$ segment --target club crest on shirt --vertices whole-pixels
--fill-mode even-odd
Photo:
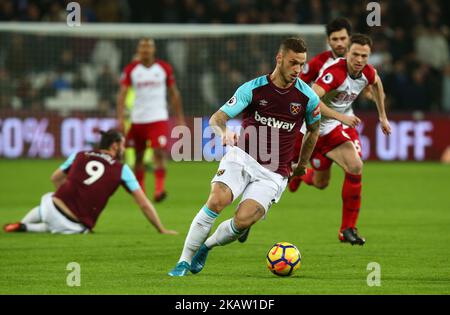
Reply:
[[[234,97],[230,98],[230,100],[228,100],[227,105],[230,106],[234,106],[236,104],[237,100],[236,96],[232,96]]]
[[[301,105],[300,103],[296,103],[292,102],[291,104],[290,102],[290,111],[292,115],[298,115],[300,113],[301,109]]]
[[[219,176],[223,175],[225,171],[225,169],[221,169],[217,171],[216,175]]]

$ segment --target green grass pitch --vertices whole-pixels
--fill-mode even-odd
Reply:
[[[158,235],[124,190],[120,189],[111,200],[100,218],[93,235],[7,234],[0,232],[0,294],[450,294],[450,167],[432,163],[366,163],[363,180],[363,203],[358,226],[368,242],[362,247],[338,243],[337,236],[341,215],[341,186],[344,172],[334,166],[330,185],[324,192],[304,185],[295,195],[286,190],[279,204],[271,208],[267,218],[253,226],[248,242],[244,244],[236,243],[214,249],[210,254],[206,267],[200,274],[179,278],[170,278],[167,273],[177,261],[193,216],[204,203],[209,191],[209,183],[219,163],[170,163],[167,182],[169,197],[164,203],[156,205],[164,225],[180,232],[178,236]],[[31,208],[37,205],[43,193],[54,190],[48,177],[61,161],[0,160],[0,223],[18,221]],[[265,256],[272,244],[279,241],[291,242],[299,248],[303,256],[301,267],[293,277],[280,278],[273,275],[266,269]],[[78,262],[81,267],[81,287],[69,287],[66,283],[67,272],[66,267],[69,262]],[[366,280],[369,273],[367,266],[372,261],[381,265],[381,287],[368,286]],[[222,211],[214,227],[234,214],[234,205]],[[148,191],[152,191],[153,176],[147,174]]]

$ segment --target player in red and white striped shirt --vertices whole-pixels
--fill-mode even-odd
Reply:
[[[166,196],[165,185],[166,165],[165,167],[166,154],[165,150],[169,134],[169,126],[168,122],[169,116],[167,97],[169,97],[178,120],[178,124],[184,124],[184,118],[180,93],[176,85],[172,67],[169,63],[155,58],[155,44],[152,39],[144,38],[139,41],[137,52],[138,60],[134,61],[125,67],[121,79],[121,86],[117,103],[117,115],[119,130],[124,130],[124,105],[128,88],[133,87],[135,94],[134,105],[131,114],[131,120],[132,124],[126,138],[127,146],[134,147],[136,152],[135,173],[141,187],[145,191],[145,167],[143,159],[146,147],[149,145],[154,149],[153,160],[155,179],[155,187],[154,198],[157,202],[163,200]]]
[[[309,84],[314,83],[323,73],[325,69],[335,62],[337,58],[342,58],[346,56],[352,31],[352,27],[350,21],[346,18],[336,18],[326,25],[327,42],[331,49],[321,53],[312,58],[304,68],[300,76],[303,81]],[[315,172],[312,168],[308,169],[308,177],[314,178],[312,184],[318,188],[322,189],[327,186],[331,176],[331,168],[333,161],[324,156],[316,153],[315,160],[320,160],[321,168],[319,172]],[[351,129],[348,133],[357,147],[360,148],[360,144],[359,135],[356,129],[351,126],[344,125],[346,129]],[[297,191],[302,181],[301,177],[295,177],[290,180],[288,187],[291,192]],[[301,147],[302,136],[296,141],[296,150]],[[353,110],[350,106],[348,113],[353,115]],[[311,183],[308,181],[307,184]]]
[[[301,176],[299,182],[303,181],[307,184],[322,189],[328,185],[331,164],[335,162],[342,167],[345,173],[345,178],[342,191],[343,209],[342,223],[339,232],[339,239],[347,243],[363,245],[366,241],[357,232],[356,225],[361,204],[362,170],[363,165],[359,151],[355,142],[354,128],[346,128],[347,126],[354,127],[361,121],[354,115],[352,109],[352,103],[366,87],[371,87],[372,95],[377,107],[381,129],[385,135],[390,135],[391,129],[385,112],[383,87],[381,81],[374,68],[367,63],[371,52],[372,42],[368,35],[356,34],[351,37],[349,49],[346,58],[339,58],[327,68],[323,72],[313,85],[313,89],[322,100],[321,109],[323,113],[320,129],[320,136],[310,160],[313,169],[309,169],[305,175]],[[295,191],[290,185],[291,191]]]

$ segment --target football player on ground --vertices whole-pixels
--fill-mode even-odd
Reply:
[[[231,99],[212,115],[210,123],[216,134],[221,136],[223,145],[228,145],[229,149],[220,162],[219,168],[212,181],[210,194],[206,203],[199,211],[193,220],[177,265],[169,272],[169,276],[185,276],[188,272],[197,273],[203,269],[208,253],[216,246],[223,246],[236,240],[251,226],[266,215],[272,204],[278,202],[285,188],[292,169],[291,163],[294,153],[292,149],[300,130],[300,126],[306,121],[307,128],[298,162],[294,167],[293,174],[302,176],[319,135],[320,111],[319,99],[309,86],[298,78],[306,59],[306,45],[301,38],[290,38],[283,41],[276,56],[276,67],[272,73],[252,80],[239,87]],[[209,233],[214,222],[223,209],[243,194],[234,217],[221,223],[213,234],[208,238]],[[237,135],[226,128],[226,121],[243,113],[241,141]],[[271,152],[272,159],[266,159],[267,152]]]
[[[178,124],[184,124],[184,118],[180,93],[176,85],[171,65],[164,61],[155,58],[155,44],[152,39],[144,38],[139,41],[138,48],[138,59],[125,67],[122,76],[120,89],[117,102],[117,115],[119,130],[124,131],[124,116],[125,100],[129,87],[133,87],[135,94],[134,104],[131,113],[132,124],[126,139],[126,144],[135,148],[136,159],[134,170],[141,188],[145,191],[145,174],[144,153],[149,141],[153,151],[153,164],[155,179],[154,201],[159,202],[166,198],[165,184],[166,170],[166,147],[169,135],[169,126],[168,122],[169,116],[167,105],[167,95],[171,96],[170,100],[178,120]]]
[[[168,234],[177,234],[176,231],[167,230],[162,224],[155,209],[142,190],[130,168],[121,162],[125,148],[125,140],[121,133],[113,129],[102,133],[99,150],[83,151],[72,155],[52,174],[51,179],[56,189],[56,193],[47,193],[42,197],[40,205],[32,209],[20,222],[4,225],[4,232],[47,232],[65,234],[87,233],[93,229],[99,216],[105,207],[109,199],[121,184],[132,195],[135,201],[151,224],[156,228],[159,233]]]
[[[351,37],[349,50],[346,57],[338,59],[327,68],[323,72],[313,85],[313,89],[322,100],[321,107],[323,117],[321,123],[319,140],[310,160],[312,169],[308,169],[304,175],[291,178],[289,185],[290,191],[296,191],[301,181],[323,190],[329,184],[331,163],[335,162],[344,169],[345,175],[342,191],[343,210],[341,227],[338,234],[339,240],[353,244],[363,245],[366,241],[357,231],[356,225],[361,205],[362,173],[362,166],[361,153],[358,134],[355,128],[360,122],[359,118],[353,114],[352,103],[366,87],[370,87],[372,95],[377,107],[381,129],[386,136],[392,132],[385,111],[383,84],[375,69],[368,62],[372,46],[372,41],[367,35],[356,34]],[[301,143],[301,136],[297,143],[297,148]]]

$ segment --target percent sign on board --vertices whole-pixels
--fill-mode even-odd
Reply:
[[[24,142],[29,143],[28,156],[30,157],[34,157],[38,156],[44,158],[48,158],[53,156],[55,148],[55,143],[54,136],[46,131],[49,123],[48,119],[44,118],[38,121],[36,118],[26,118],[23,123],[23,138]]]

